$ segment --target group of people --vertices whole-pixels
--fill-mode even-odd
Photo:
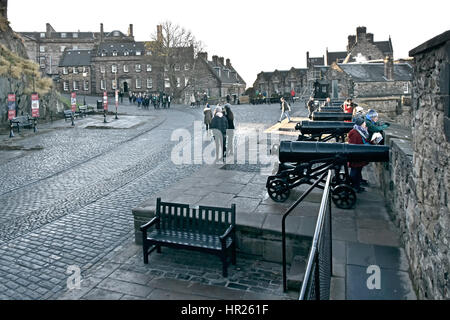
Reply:
[[[356,107],[352,110],[353,116],[352,121],[355,123],[353,129],[348,134],[348,144],[365,144],[380,145],[384,144],[383,131],[391,125],[388,122],[380,123],[378,114],[375,110],[371,109],[365,113],[362,107]],[[363,179],[362,174],[362,168],[368,164],[367,162],[349,162],[350,172],[350,177],[353,188],[359,193],[366,191],[363,186],[367,186],[368,184],[367,180]]]
[[[163,93],[158,94],[154,93],[155,94],[143,93],[139,93],[129,92],[129,104],[137,104],[138,108],[148,109],[151,103],[155,109],[164,108],[170,108],[172,98],[169,94]]]
[[[234,128],[235,130],[234,121],[234,115],[231,110],[231,106],[228,102],[223,106],[217,105],[213,111],[210,105],[207,103],[203,111],[204,115],[204,121],[208,134],[211,130],[215,142],[216,150],[216,160],[224,159],[228,155],[233,155]]]
[[[204,105],[207,104],[208,98],[208,97],[205,91],[202,95],[200,92],[196,92],[198,93],[193,93],[191,94],[189,100],[191,109],[192,108],[199,107],[201,104],[202,101]]]

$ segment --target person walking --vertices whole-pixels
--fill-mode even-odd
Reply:
[[[209,132],[210,127],[212,119],[212,111],[209,104],[206,104],[206,105],[203,111],[204,115],[204,122],[206,127],[206,131]]]
[[[285,99],[283,98],[285,97],[281,97],[280,99],[281,105],[281,114],[280,118],[278,122],[280,123],[285,117],[287,117],[289,122],[291,122],[290,116],[289,115],[289,111],[291,111],[291,109],[289,105]]]
[[[225,114],[226,119],[227,117],[228,124],[228,128],[226,132],[227,134],[226,141],[227,139],[227,144],[226,148],[227,152],[227,155],[231,155],[235,152],[233,152],[234,148],[234,131],[235,127],[234,122],[234,115],[232,111],[231,110],[231,105],[229,104],[225,104],[224,106]]]
[[[190,107],[193,108],[195,107],[196,100],[194,94],[192,93],[190,97]]]
[[[171,100],[171,96],[169,95],[171,94],[167,95],[167,104],[168,108],[170,108]]]
[[[315,110],[315,103],[314,98],[315,97],[311,96],[307,104],[308,111],[309,113],[308,118],[311,119],[312,119],[312,114]]]
[[[210,128],[213,129],[212,132],[215,141],[216,149],[216,161],[222,159],[226,156],[226,134],[228,127],[228,122],[223,113],[222,107],[218,105],[214,112],[214,116],[211,122]]]

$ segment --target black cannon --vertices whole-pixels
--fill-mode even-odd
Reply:
[[[324,121],[302,121],[301,123],[297,123],[295,129],[300,131],[301,133],[296,141],[312,141],[325,142],[333,139],[337,142],[345,142],[345,137],[352,128],[353,130],[354,122]]]
[[[356,201],[356,192],[350,185],[350,180],[348,170],[347,162],[385,162],[389,161],[389,146],[365,145],[360,145],[337,143],[282,141],[279,148],[279,166],[277,174],[268,177],[266,185],[268,193],[272,200],[279,202],[283,202],[287,200],[290,194],[290,190],[300,185],[305,184],[313,185],[323,173],[329,170],[334,170],[334,177],[331,182],[332,190],[332,200],[338,208],[349,209],[355,205]],[[319,183],[317,187],[323,189],[325,184]]]
[[[320,112],[314,111],[312,114],[312,120],[315,121],[351,121],[352,119],[352,115],[351,113],[337,112]]]
[[[319,112],[343,112],[343,109],[341,107],[337,106],[332,106],[326,107],[324,106],[319,108]]]

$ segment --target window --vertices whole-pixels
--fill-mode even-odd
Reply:
[[[185,87],[188,86],[188,82],[189,82],[188,78],[185,78],[185,82],[184,80],[185,84]]]
[[[74,91],[78,91],[78,81],[73,81],[73,89]]]
[[[61,52],[65,52],[64,51],[66,47],[67,46],[61,46],[60,49]]]
[[[73,38],[78,38],[78,33],[73,33]]]
[[[86,76],[84,74],[86,73],[87,75],[88,71],[88,68],[84,66],[82,68],[83,76]]]
[[[136,55],[139,56],[141,55],[141,51],[136,51]]]
[[[140,89],[141,87],[141,79],[136,79],[136,89]]]
[[[117,73],[117,65],[112,65],[111,68],[111,72],[113,73]]]
[[[62,71],[64,75],[65,74],[69,74],[68,73],[67,67],[63,67]]]
[[[45,33],[40,33],[40,38],[45,38],[46,33],[45,35]]]
[[[130,72],[129,71],[129,66],[125,64],[123,66],[123,71],[126,73]]]
[[[78,50],[78,46],[76,45],[74,45],[73,48],[73,50]]]
[[[404,85],[403,90],[404,88],[404,93],[407,94],[409,93],[409,84],[406,82]]]
[[[101,55],[102,57],[106,56],[106,51],[104,50],[102,50]]]
[[[140,64],[136,64],[135,66],[135,70],[136,72],[140,72],[141,70],[141,65]]]
[[[40,46],[40,52],[43,53],[45,52],[45,46]]]
[[[147,72],[151,72],[152,70],[152,65],[151,64],[147,64],[146,66],[146,70]]]
[[[114,50],[112,54],[113,56],[117,56],[118,55],[116,50]]]
[[[88,91],[89,89],[89,81],[84,81],[84,91]]]
[[[65,91],[69,91],[69,82],[68,81],[64,81],[63,84],[63,90]]]
[[[184,69],[185,71],[189,70],[190,67],[189,64],[185,64]]]
[[[120,35],[118,31],[114,31],[113,34],[114,38],[115,37],[121,36]]]
[[[106,88],[105,84],[105,80],[101,80],[101,90],[105,90]]]
[[[72,70],[73,74],[78,74],[78,70],[77,67],[73,67],[73,72]]]
[[[170,79],[169,78],[165,78],[165,88],[170,88]]]
[[[180,65],[176,64],[174,67],[175,72],[176,71],[180,71]]]
[[[147,80],[147,88],[150,89],[151,89],[153,85],[152,84],[152,79],[150,78],[148,79]]]
[[[101,65],[103,66],[100,66],[100,71],[101,73],[105,73],[105,66]]]
[[[61,38],[66,38],[67,34],[66,36],[66,33],[61,33]]]
[[[177,87],[180,87],[181,85],[181,81],[180,77],[177,77]]]
[[[124,51],[124,56],[129,56],[129,51],[127,50]]]
[[[169,66],[167,65],[164,66],[164,71],[167,72],[169,71]]]
[[[146,55],[152,55],[152,51],[148,51],[150,50],[146,51]]]
[[[112,80],[111,88],[114,90],[117,89],[117,85],[116,80]]]

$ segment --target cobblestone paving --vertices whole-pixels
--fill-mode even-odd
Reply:
[[[167,118],[161,125],[154,121],[133,130],[109,130],[107,135],[101,130],[74,129],[52,131],[38,136],[44,149],[7,162],[0,166],[0,299],[45,299],[57,297],[66,286],[68,265],[78,265],[84,272],[97,263],[106,255],[129,238],[133,225],[131,210],[154,194],[197,170],[200,166],[192,165],[174,166],[170,160],[170,153],[175,143],[170,141],[170,136],[174,128],[186,127],[191,129],[193,120],[203,120],[202,111],[179,106],[176,110],[160,110],[158,114]],[[238,125],[243,118],[250,123],[266,126],[270,126],[279,115],[277,105],[267,106],[237,106],[233,108]],[[6,170],[19,174],[17,180],[11,182]],[[137,110],[134,114],[145,113],[153,116],[157,112]],[[129,107],[126,113],[137,108]]]

